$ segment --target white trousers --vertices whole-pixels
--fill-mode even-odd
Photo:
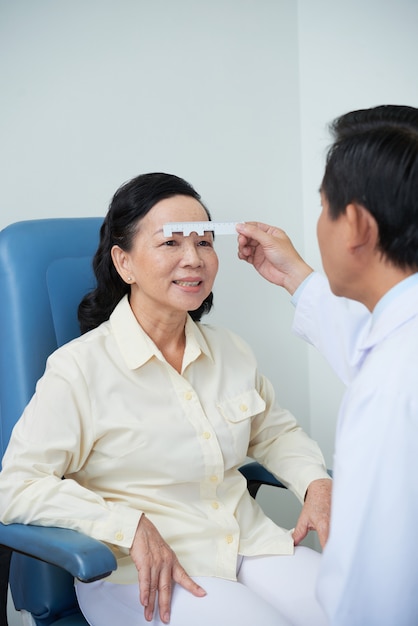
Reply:
[[[274,556],[244,557],[240,563],[236,582],[214,577],[192,577],[208,592],[204,598],[197,598],[177,584],[173,586],[170,626],[253,626],[258,623],[267,626],[326,626],[327,619],[315,596],[316,579],[321,556],[313,550],[299,546],[293,556]],[[118,623],[127,626],[163,626],[156,606],[152,622],[147,622],[144,617],[143,608],[139,601],[138,584],[120,585],[104,581],[97,581],[92,583],[77,583],[76,590],[80,608],[91,626],[113,626]]]

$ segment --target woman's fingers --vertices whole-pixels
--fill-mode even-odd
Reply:
[[[140,592],[140,601],[144,608],[144,615],[147,621],[152,621],[156,608],[157,603],[161,620],[166,624],[170,619],[173,580],[198,597],[206,595],[205,591],[191,579],[179,562],[174,552],[163,539],[154,525],[143,515],[140,521],[130,552],[137,569]]]

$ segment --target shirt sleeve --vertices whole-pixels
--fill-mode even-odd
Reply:
[[[302,284],[293,301],[296,307],[292,330],[295,334],[317,348],[327,361],[344,384],[348,384],[359,370],[363,353],[361,349],[363,338],[368,332],[371,321],[371,315],[365,306],[357,302],[336,296],[332,293],[326,278],[314,271]]]
[[[114,502],[106,501],[99,495],[82,485],[83,466],[94,443],[95,434],[91,418],[90,398],[86,384],[75,362],[63,357],[61,352],[48,362],[45,374],[38,382],[36,392],[14,429],[3,460],[3,467],[0,476],[1,522],[6,523],[21,523],[69,528],[82,532],[94,538],[125,548],[130,548],[142,512]],[[80,481],[65,477],[76,473],[80,476]]]
[[[277,404],[273,387],[269,380],[262,376],[259,378],[258,390],[266,405],[265,411],[253,418],[249,455],[260,462],[280,480],[303,502],[308,486],[313,480],[325,478],[329,479],[324,459],[318,444],[305,433],[291,412],[282,408]]]

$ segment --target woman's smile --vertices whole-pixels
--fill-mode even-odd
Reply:
[[[202,283],[202,281],[198,279],[192,280],[194,279],[184,279],[180,280],[174,280],[173,282],[177,285],[188,288],[194,288],[199,287]]]

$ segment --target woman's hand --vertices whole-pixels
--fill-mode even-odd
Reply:
[[[248,222],[235,226],[238,233],[238,257],[253,265],[260,275],[276,285],[284,287],[292,295],[299,285],[313,270],[301,257],[284,231],[278,228],[257,222]]]
[[[153,617],[156,599],[158,594],[158,607],[161,620],[165,623],[169,623],[173,581],[179,584],[196,596],[201,597],[205,596],[206,592],[190,578],[179,562],[174,552],[164,540],[152,522],[142,515],[130,551],[130,555],[133,560],[138,571],[138,576],[140,591],[140,601],[144,608],[145,619],[150,622]]]
[[[312,481],[309,486],[306,495],[304,504],[293,534],[294,542],[296,546],[304,539],[310,530],[316,530],[322,548],[324,548],[328,538],[330,521],[332,480],[324,478]]]

